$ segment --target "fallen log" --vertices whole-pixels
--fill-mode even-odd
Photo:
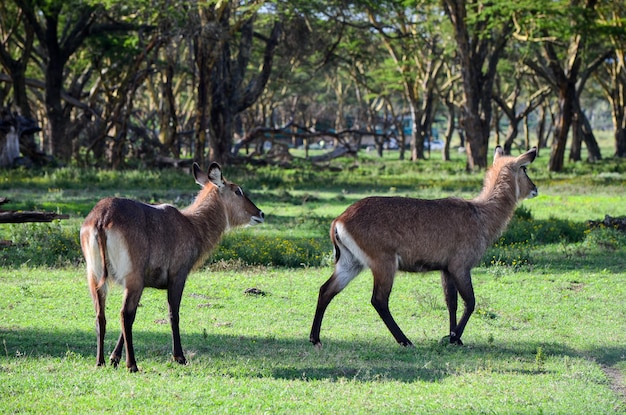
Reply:
[[[52,212],[27,211],[11,210],[0,210],[0,223],[15,223],[38,222],[50,222],[59,219],[69,219],[69,214],[60,214]],[[0,198],[0,205],[8,203],[10,199]]]

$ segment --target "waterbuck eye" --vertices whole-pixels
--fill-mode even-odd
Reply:
[[[241,188],[239,187],[237,187],[236,191],[235,189],[235,194],[238,196],[243,196],[243,192]]]

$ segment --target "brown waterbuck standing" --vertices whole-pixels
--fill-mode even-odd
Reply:
[[[122,349],[125,344],[126,364],[131,373],[137,370],[133,346],[132,327],[144,286],[167,290],[167,296],[173,343],[173,359],[179,363],[186,364],[180,340],[179,325],[179,309],[183,290],[189,271],[202,264],[227,230],[238,226],[253,225],[264,222],[264,214],[248,199],[239,186],[224,180],[220,166],[214,162],[205,174],[194,162],[193,173],[196,181],[202,188],[192,205],[181,211],[170,205],[150,205],[124,198],[107,198],[100,201],[87,216],[80,230],[80,239],[87,266],[87,278],[96,313],[97,351],[97,366],[104,365],[105,308],[108,280],[112,279],[125,287],[121,312],[121,334],[115,348],[110,357],[111,364],[117,366],[121,358]]]
[[[333,298],[366,267],[371,269],[374,280],[372,304],[398,343],[405,346],[412,345],[392,317],[388,304],[395,274],[398,270],[412,272],[440,271],[444,294],[449,313],[449,343],[462,345],[461,336],[475,306],[475,299],[470,273],[493,241],[501,235],[513,214],[518,201],[536,196],[539,191],[527,175],[525,167],[535,159],[537,152],[536,147],[516,158],[504,155],[501,147],[496,147],[493,165],[487,173],[482,191],[473,201],[454,198],[427,200],[396,197],[370,197],[356,202],[331,223],[330,236],[334,245],[335,257],[334,272],[328,281],[321,286],[309,340],[317,347],[321,347],[320,330],[325,310]],[[457,325],[457,303],[459,293],[466,306]]]

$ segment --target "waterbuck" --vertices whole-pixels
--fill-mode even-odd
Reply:
[[[173,343],[173,359],[181,364],[186,364],[180,340],[179,325],[179,309],[185,282],[190,271],[203,263],[211,251],[216,246],[224,232],[233,227],[258,224],[264,222],[264,214],[246,196],[238,185],[225,181],[219,164],[213,163],[205,174],[195,162],[192,170],[196,181],[202,188],[191,206],[181,210],[166,204],[154,206],[123,198],[107,198],[99,201],[86,218],[80,230],[80,240],[87,267],[87,279],[96,314],[97,350],[97,366],[104,365],[105,310],[108,282],[110,278],[125,287],[121,312],[121,334],[115,348],[110,357],[111,364],[117,367],[121,358],[122,349],[125,344],[127,369],[135,373],[137,369],[133,346],[132,327],[144,286],[167,290],[167,296]]]
[[[335,264],[333,275],[321,286],[309,340],[317,347],[321,347],[320,330],[325,310],[333,298],[366,267],[371,269],[374,280],[372,304],[398,343],[404,346],[412,345],[392,317],[388,304],[395,274],[398,270],[412,272],[440,271],[444,294],[449,313],[449,343],[462,345],[461,336],[475,306],[475,299],[470,273],[493,241],[501,235],[513,214],[518,201],[536,196],[539,191],[527,175],[525,167],[535,159],[537,152],[536,147],[518,157],[505,156],[501,147],[497,146],[492,167],[488,171],[480,195],[472,200],[450,198],[427,200],[397,197],[369,197],[356,202],[331,223],[330,236],[334,246]],[[465,305],[461,320],[457,323],[457,303],[459,293]]]

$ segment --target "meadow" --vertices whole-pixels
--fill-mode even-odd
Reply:
[[[358,159],[345,158],[321,167],[296,162],[294,168],[227,166],[224,177],[239,183],[266,215],[265,225],[230,232],[205,266],[189,276],[181,308],[181,338],[189,364],[183,367],[171,361],[171,340],[165,291],[145,289],[133,331],[140,373],[130,374],[123,368],[95,368],[94,314],[78,243],[80,222],[99,198],[115,195],[186,207],[198,190],[189,173],[170,171],[108,171],[70,167],[40,171],[18,170],[0,171],[0,195],[13,201],[4,208],[50,210],[70,214],[71,219],[47,224],[0,225],[0,239],[13,240],[13,246],[0,250],[0,413],[355,413],[450,413],[581,414],[626,413],[626,235],[609,227],[589,228],[587,221],[626,215],[626,163],[610,159],[597,164],[571,163],[562,174],[547,173],[547,151],[528,170],[541,195],[520,205],[508,229],[488,251],[472,274],[478,305],[465,330],[463,348],[440,342],[449,324],[438,273],[416,274],[398,273],[389,305],[397,321],[416,347],[398,346],[370,304],[372,277],[367,270],[330,304],[321,333],[323,349],[315,349],[307,340],[319,289],[332,272],[332,248],[327,237],[330,221],[354,201],[371,194],[430,198],[453,196],[471,198],[480,192],[483,174],[466,174],[461,156],[445,163],[434,158],[417,163],[399,162],[393,152],[380,159],[363,152]],[[107,355],[119,335],[119,311],[122,289],[111,288],[107,308]],[[261,295],[246,294],[247,288],[256,288]]]

